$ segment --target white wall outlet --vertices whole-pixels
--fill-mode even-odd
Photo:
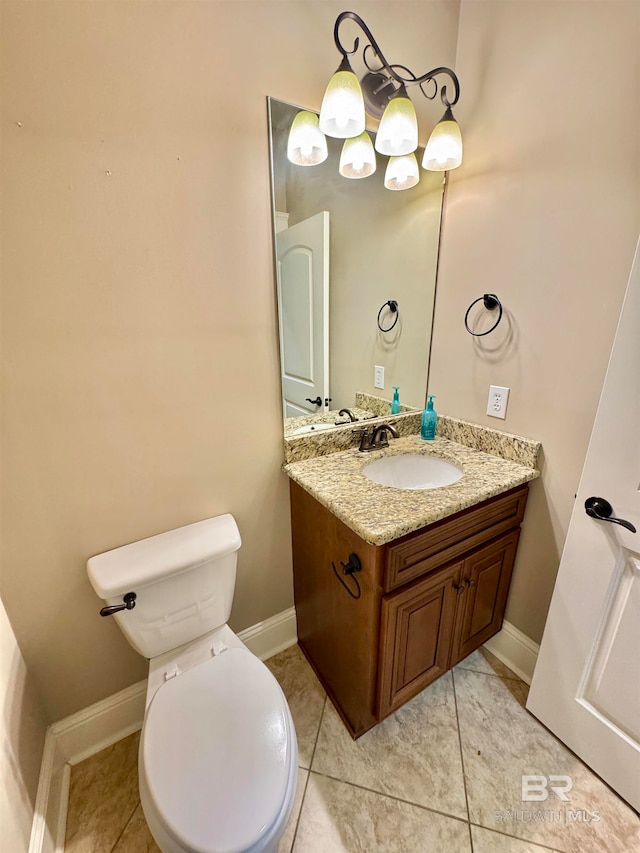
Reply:
[[[491,385],[490,388],[487,409],[487,415],[498,418],[505,419],[510,388]]]
[[[384,366],[374,366],[374,387],[381,389],[384,389]]]

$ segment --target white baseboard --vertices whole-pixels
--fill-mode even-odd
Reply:
[[[143,680],[53,725],[49,728],[70,765],[77,764],[141,728],[144,717],[147,680]]]
[[[70,775],[70,768],[49,727],[46,734],[35,806],[29,848],[29,853],[58,853],[64,849],[64,839]]]
[[[238,633],[239,637],[252,653],[263,661],[293,645],[297,642],[297,628],[295,608],[291,608]]]
[[[529,685],[531,682],[540,646],[533,641],[509,622],[504,621],[501,631],[485,643],[484,647],[493,654]]]
[[[145,679],[48,727],[42,761],[29,849],[29,853],[63,853],[71,767],[140,729],[144,718],[147,683]],[[297,635],[295,609],[291,608],[239,633],[239,637],[256,656],[264,660],[296,643]]]

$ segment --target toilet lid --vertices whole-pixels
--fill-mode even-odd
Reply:
[[[141,737],[140,756],[149,795],[158,818],[179,844],[198,853],[233,852],[251,848],[271,827],[283,806],[290,772],[292,741],[287,703],[276,679],[262,662],[247,650],[233,648],[168,681],[159,688],[148,709]]]

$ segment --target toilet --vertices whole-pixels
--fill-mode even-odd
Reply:
[[[93,557],[87,563],[88,576],[96,594],[107,603],[100,614],[114,617],[131,645],[150,662],[145,715],[140,741],[138,765],[141,804],[152,835],[163,853],[265,853],[276,850],[292,810],[297,778],[297,742],[293,721],[284,695],[275,677],[227,626],[234,593],[237,556],[242,541],[234,518],[228,514],[200,521]]]

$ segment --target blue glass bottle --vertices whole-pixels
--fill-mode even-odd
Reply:
[[[428,403],[422,414],[421,425],[421,438],[424,440],[434,440],[436,435],[437,413],[434,409],[433,404],[434,395],[428,395]]]

